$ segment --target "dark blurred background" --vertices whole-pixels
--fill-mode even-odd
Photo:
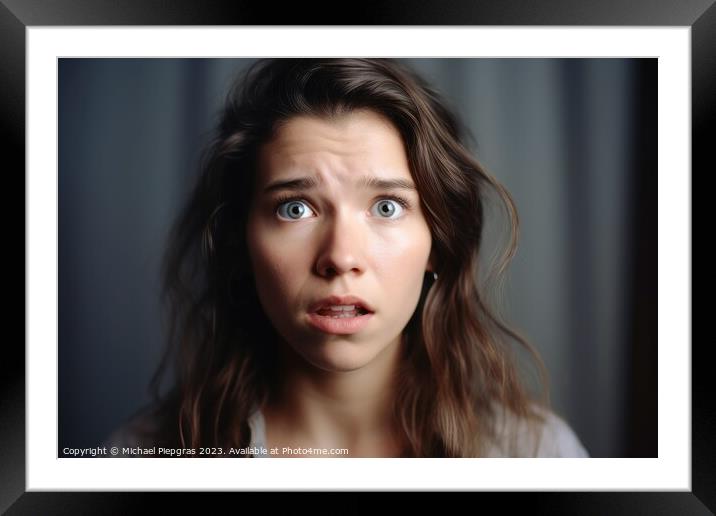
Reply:
[[[540,351],[550,374],[552,407],[572,426],[593,457],[657,457],[657,342],[656,59],[403,59],[442,92],[475,137],[477,158],[510,190],[520,214],[521,234],[518,252],[510,268],[504,296],[508,318]],[[200,151],[208,139],[230,83],[253,59],[59,59],[59,447],[94,447],[148,400],[147,386],[165,344],[159,306],[159,264],[169,227],[197,173]]]

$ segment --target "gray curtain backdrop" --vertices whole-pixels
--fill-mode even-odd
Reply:
[[[635,406],[655,403],[656,390],[634,398],[633,333],[630,322],[634,300],[629,277],[636,260],[632,246],[635,167],[641,122],[633,107],[638,100],[639,60],[619,59],[408,59],[404,60],[441,91],[474,135],[477,158],[506,186],[516,202],[522,224],[519,249],[508,274],[505,296],[508,320],[540,351],[550,374],[552,407],[571,424],[593,457],[632,456],[635,427],[656,437],[656,428],[629,418]],[[252,60],[204,59],[59,59],[59,446],[94,447],[148,399],[146,387],[164,346],[158,301],[159,263],[168,229],[197,173],[199,153],[210,134],[230,82]]]

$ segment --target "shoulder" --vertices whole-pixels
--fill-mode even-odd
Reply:
[[[549,409],[533,405],[532,409],[539,419],[531,420],[521,418],[509,411],[500,408],[496,409],[495,428],[495,439],[488,448],[487,456],[494,457],[565,457],[580,458],[589,457],[588,453],[574,431],[566,421]]]
[[[578,458],[590,456],[576,434],[566,421],[554,413],[543,409],[545,421],[542,425],[542,430],[536,457],[571,457]]]

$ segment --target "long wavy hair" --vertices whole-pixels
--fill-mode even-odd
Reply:
[[[439,94],[409,68],[389,59],[278,59],[257,61],[237,80],[230,91],[213,140],[204,153],[201,173],[186,205],[173,228],[164,263],[164,298],[168,320],[168,347],[152,382],[161,423],[158,439],[184,447],[217,446],[248,446],[250,439],[249,416],[266,402],[277,383],[276,333],[260,306],[251,270],[245,232],[254,184],[258,148],[271,138],[279,124],[294,116],[307,115],[329,118],[360,109],[371,109],[390,120],[401,134],[426,221],[432,236],[432,257],[438,280],[427,274],[417,309],[403,332],[403,355],[394,412],[409,457],[474,457],[483,455],[497,436],[500,414],[510,413],[536,428],[542,414],[535,407],[548,405],[545,370],[538,354],[519,333],[509,328],[488,301],[490,288],[496,289],[517,247],[518,215],[509,193],[482,167],[465,146],[467,132]],[[484,275],[480,259],[487,205],[490,197],[498,199],[508,220],[509,237],[504,251]],[[524,350],[539,374],[540,396],[532,396],[519,371],[516,350]],[[159,387],[171,370],[173,388],[162,394]]]

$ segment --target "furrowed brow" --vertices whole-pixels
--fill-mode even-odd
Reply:
[[[412,181],[400,178],[390,179],[386,179],[366,176],[359,179],[356,183],[359,187],[376,190],[394,190],[398,189],[415,191],[417,190]],[[283,190],[298,191],[310,190],[318,186],[319,182],[316,178],[310,177],[301,177],[292,179],[275,181],[271,183],[264,188],[264,193],[270,193]]]

